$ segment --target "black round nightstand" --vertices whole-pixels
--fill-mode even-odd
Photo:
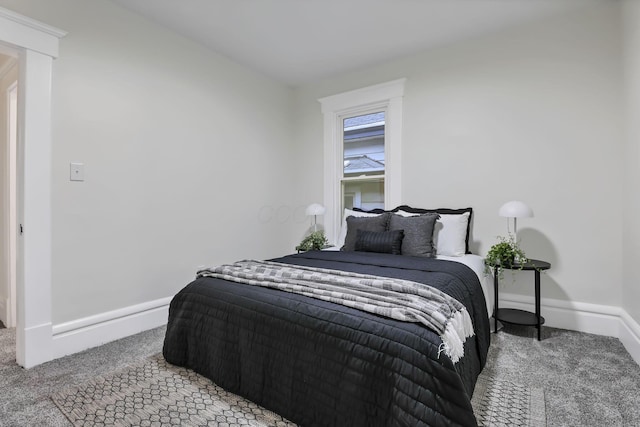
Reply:
[[[540,341],[541,337],[541,327],[545,320],[540,313],[540,271],[551,269],[551,264],[545,261],[530,259],[526,264],[516,264],[510,267],[504,267],[502,268],[513,270],[524,270],[529,271],[533,270],[535,275],[535,313],[523,310],[506,308],[502,309],[499,308],[499,289],[498,267],[494,265],[494,314],[493,312],[495,332],[498,331],[497,324],[498,320],[504,323],[528,326],[535,326],[537,329],[538,340]]]

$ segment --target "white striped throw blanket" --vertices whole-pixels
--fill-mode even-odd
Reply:
[[[198,271],[197,277],[212,277],[245,284],[267,287],[320,299],[402,321],[421,323],[437,332],[443,342],[441,348],[455,364],[464,354],[464,343],[466,338],[474,335],[473,325],[469,314],[463,304],[452,297],[437,289],[427,285],[406,280],[334,270],[264,261],[245,260],[235,263]]]

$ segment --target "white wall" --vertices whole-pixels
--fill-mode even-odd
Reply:
[[[520,221],[522,246],[530,257],[550,261],[554,267],[543,278],[543,297],[616,306],[622,306],[622,213],[620,207],[622,200],[623,158],[620,11],[616,3],[605,3],[599,6],[434,50],[411,57],[301,87],[296,92],[298,157],[315,160],[304,165],[297,193],[320,200],[322,196],[322,119],[318,98],[403,77],[407,78],[404,102],[404,133],[402,150],[403,202],[420,207],[474,207],[473,250],[484,255],[498,234],[506,234],[506,222],[496,214],[501,204],[512,199],[522,199],[533,208],[536,217]],[[509,287],[509,292],[531,294],[532,278],[528,276]]]
[[[0,0],[0,5],[70,32],[60,43],[60,57],[54,62],[52,199],[53,221],[53,326],[172,295],[194,277],[196,267],[251,257],[264,258],[292,251],[296,242],[291,236],[291,214],[277,217],[267,214],[280,207],[282,212],[292,212],[291,197],[292,153],[291,90],[238,65],[109,2],[100,0],[18,1]],[[69,182],[69,165],[71,161],[85,163],[86,181]]]
[[[624,220],[622,225],[624,230],[623,287],[623,307],[636,322],[640,323],[640,270],[637,265],[640,257],[640,194],[638,190],[640,182],[640,4],[636,1],[624,1],[622,9],[622,14],[624,21],[625,70],[626,116],[627,143],[625,156],[626,162],[626,173],[624,181],[625,198],[623,206]]]

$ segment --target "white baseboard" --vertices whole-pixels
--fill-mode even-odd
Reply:
[[[554,327],[582,332],[615,337],[621,341],[636,363],[640,364],[640,325],[623,309],[619,307],[541,298],[541,314],[545,319],[545,325]],[[500,308],[513,308],[534,311],[534,299],[530,297],[515,294],[501,293],[500,298]]]
[[[16,329],[16,341],[24,344],[20,347],[16,346],[16,362],[21,366],[27,369],[52,360],[51,342],[52,332],[52,327],[51,323],[45,323],[21,329]]]
[[[168,319],[168,307],[172,298],[168,297],[92,316],[53,326],[53,359],[58,358],[94,347],[166,324]]]
[[[53,326],[53,359],[58,358],[94,347],[166,324],[168,317],[168,309],[171,297],[161,299]],[[601,335],[612,336],[619,339],[636,362],[640,365],[640,325],[620,307],[557,300],[542,298],[541,303],[541,312],[545,320],[545,325],[560,328]],[[533,298],[515,294],[501,293],[500,308],[517,308],[532,311],[534,310]]]
[[[627,350],[638,364],[640,364],[640,326],[624,309],[621,318],[622,322],[620,326],[619,338]]]

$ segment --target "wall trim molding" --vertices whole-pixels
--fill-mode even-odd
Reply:
[[[545,325],[547,326],[618,338],[635,361],[640,365],[640,324],[633,319],[625,310],[620,307],[587,303],[567,301],[545,298],[541,298],[541,313],[545,320]],[[500,293],[500,308],[513,308],[534,311],[534,297],[505,293]]]
[[[58,358],[94,347],[151,329],[165,325],[168,319],[168,310],[172,297],[167,297],[55,325],[41,325],[37,329],[46,335],[50,329],[53,336],[53,358]],[[588,333],[615,337],[619,339],[636,363],[640,364],[640,325],[623,309],[619,307],[542,298],[541,303],[541,310],[548,326]],[[533,311],[534,303],[532,297],[503,293],[501,297],[501,307],[516,308]],[[28,335],[37,335],[38,331],[33,330]]]
[[[64,31],[57,28],[36,20],[17,13],[5,8],[0,7],[0,16],[23,26],[33,29],[37,31],[42,32],[60,39],[68,33]]]
[[[640,364],[640,326],[624,309],[621,317],[622,321],[620,328],[619,335],[618,337],[627,350],[638,364]]]
[[[19,365],[28,368],[52,360],[52,342],[51,327],[52,313],[51,280],[52,259],[51,252],[51,177],[52,159],[51,126],[53,60],[59,54],[59,40],[66,32],[0,7],[0,43],[17,53],[19,63],[18,90],[18,161],[17,176],[19,188],[17,218],[27,231],[18,238],[16,254],[18,261],[16,276],[16,360]]]
[[[323,115],[324,204],[326,211],[324,218],[325,232],[330,243],[335,245],[339,236],[343,217],[342,195],[339,189],[343,176],[343,132],[341,119],[347,116],[369,113],[375,110],[386,111],[385,128],[385,147],[384,202],[388,208],[399,205],[402,197],[401,150],[401,142],[403,130],[403,101],[406,78],[394,80],[318,99]]]
[[[167,297],[79,319],[72,321],[54,325],[52,329],[53,335],[53,358],[57,358],[78,352],[164,325],[167,323],[169,305],[172,297]]]
[[[54,58],[58,57],[59,51],[58,41],[65,36],[67,32],[52,26],[19,14],[8,9],[0,7],[0,39],[16,47],[25,47],[29,49]]]

